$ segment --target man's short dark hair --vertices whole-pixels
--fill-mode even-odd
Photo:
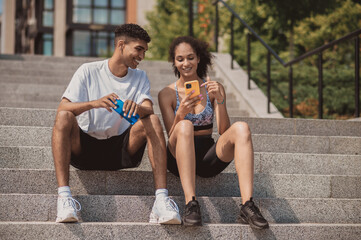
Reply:
[[[122,24],[116,28],[114,32],[115,34],[114,40],[115,44],[116,45],[119,38],[124,37],[126,42],[133,40],[143,40],[148,43],[152,40],[151,39],[147,32],[141,27],[139,25],[135,24]]]

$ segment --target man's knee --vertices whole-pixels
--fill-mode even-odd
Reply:
[[[71,129],[76,119],[75,115],[72,112],[68,111],[59,111],[56,116],[54,127],[54,129],[62,131],[64,130]]]
[[[145,127],[148,124],[146,123],[150,123],[150,126],[151,124],[153,128],[163,131],[163,129],[161,123],[161,122],[158,116],[154,114],[151,114],[146,117],[142,119],[143,126]]]

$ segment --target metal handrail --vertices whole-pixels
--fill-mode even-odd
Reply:
[[[284,65],[286,67],[294,64],[310,56],[321,52],[332,47],[333,46],[341,42],[352,38],[357,36],[361,34],[361,29],[359,29],[342,37],[329,43],[310,51],[288,62]]]
[[[218,23],[219,19],[218,14],[218,2],[221,2],[231,13],[231,50],[230,48],[231,56],[231,67],[233,70],[233,62],[234,58],[233,51],[234,42],[233,33],[233,19],[236,18],[252,33],[247,35],[247,60],[248,82],[248,89],[250,89],[251,70],[250,55],[250,39],[252,34],[268,51],[267,60],[267,99],[268,97],[267,106],[267,110],[270,114],[271,94],[270,61],[271,54],[281,63],[283,67],[289,67],[289,114],[292,119],[293,115],[293,72],[292,65],[299,62],[304,59],[313,55],[318,54],[318,80],[319,78],[318,87],[319,99],[318,116],[321,120],[323,117],[323,97],[322,93],[323,87],[323,71],[322,67],[323,65],[322,52],[340,42],[355,38],[355,117],[359,117],[360,113],[359,100],[360,102],[359,89],[359,80],[360,76],[359,59],[360,46],[359,37],[361,33],[361,28],[340,38],[331,42],[306,53],[286,63],[278,55],[238,14],[226,3],[222,0],[214,0],[212,4],[216,6],[216,24],[215,39],[216,51],[218,51]]]

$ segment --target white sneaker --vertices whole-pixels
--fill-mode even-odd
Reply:
[[[57,202],[57,215],[56,222],[59,223],[78,222],[77,212],[81,210],[81,206],[79,202],[71,197],[63,197],[59,196]]]
[[[174,201],[168,197],[161,197],[155,200],[150,217],[150,223],[171,224],[181,224],[181,220],[178,207]]]

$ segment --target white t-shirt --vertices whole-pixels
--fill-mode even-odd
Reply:
[[[141,70],[128,68],[128,74],[121,78],[117,77],[111,73],[108,64],[108,59],[101,61],[86,63],[79,67],[73,76],[69,84],[62,97],[68,99],[72,102],[87,102],[99,99],[109,94],[113,93],[117,94],[122,101],[131,100],[140,105],[146,99],[152,100],[150,93],[150,84],[147,76],[145,72]],[[118,113],[113,110],[111,114],[104,108],[98,108],[92,109],[81,114],[77,118],[79,126],[82,130],[91,136],[100,139],[106,139],[117,135],[121,135],[131,124],[121,117]]]

